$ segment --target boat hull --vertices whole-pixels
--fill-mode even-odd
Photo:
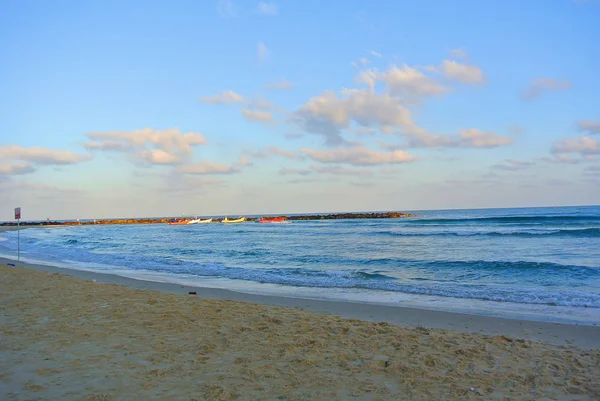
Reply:
[[[244,217],[236,219],[230,219],[226,218],[221,221],[226,224],[237,223],[242,223],[246,221],[246,218]]]

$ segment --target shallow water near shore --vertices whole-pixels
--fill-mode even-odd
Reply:
[[[77,269],[86,269],[143,279],[224,288],[253,293],[377,303],[498,316],[586,324],[600,324],[600,207],[566,207],[555,208],[499,209],[419,212],[420,218],[365,220],[299,221],[286,225],[246,223],[234,225],[216,224],[182,226],[152,225],[93,226],[27,229],[21,232],[22,257],[26,260]],[[0,255],[15,258],[16,232],[0,233]]]

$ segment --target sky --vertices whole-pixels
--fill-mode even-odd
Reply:
[[[7,1],[0,7],[0,220],[12,220],[14,207],[22,207],[23,220],[198,215],[226,215],[580,205],[600,205],[600,1],[591,0],[355,1],[230,0],[208,1]]]

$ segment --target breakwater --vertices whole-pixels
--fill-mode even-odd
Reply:
[[[184,221],[191,220],[191,218],[172,218],[164,217],[162,218],[144,218],[122,219],[104,219],[73,221],[22,221],[19,225],[28,227],[35,226],[59,226],[82,225],[112,225],[135,224],[164,224],[176,221]],[[317,220],[352,219],[389,219],[413,217],[417,217],[417,215],[409,213],[393,212],[374,212],[372,213],[346,213],[324,214],[314,214],[279,216],[269,216],[265,218],[275,218],[282,217],[286,220],[294,221]],[[17,222],[3,222],[0,226],[16,226]],[[245,220],[252,223],[260,218],[255,217],[249,217]],[[222,222],[223,218],[213,218],[213,223],[218,223]]]

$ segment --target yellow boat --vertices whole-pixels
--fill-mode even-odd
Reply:
[[[237,219],[229,219],[226,217],[221,221],[224,223],[241,223],[246,221],[246,219],[245,217],[241,217]]]

